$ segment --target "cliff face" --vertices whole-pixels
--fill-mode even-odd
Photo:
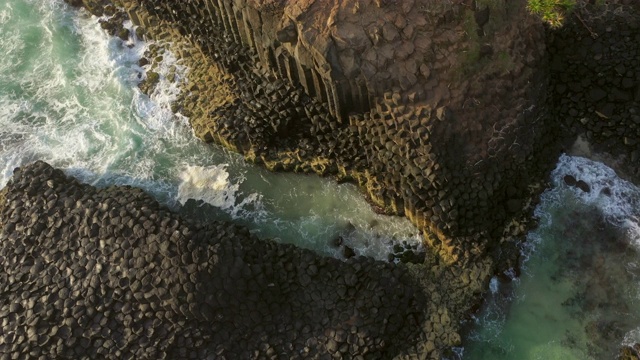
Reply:
[[[198,0],[175,3],[157,0],[120,1],[134,22],[156,37],[170,37],[178,33],[191,40],[199,52],[204,68],[189,86],[189,102],[199,104],[186,109],[197,135],[205,140],[221,143],[274,170],[313,172],[353,180],[362,186],[374,203],[387,212],[406,216],[425,232],[425,238],[448,264],[485,254],[504,234],[506,224],[519,215],[530,193],[529,186],[547,172],[555,153],[555,129],[534,105],[544,103],[544,79],[540,70],[544,55],[543,27],[525,10],[525,1],[473,2],[406,1],[283,1]]]
[[[640,168],[638,164],[640,160],[640,48],[640,3],[634,2],[628,6],[612,7],[585,18],[586,25],[579,22],[568,23],[562,30],[549,37],[548,46],[552,61],[550,65],[551,90],[555,114],[569,133],[581,135],[596,151],[610,153],[617,158],[608,164],[618,170],[619,174],[637,183],[640,179]]]

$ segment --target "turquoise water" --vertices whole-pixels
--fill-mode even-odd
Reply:
[[[205,219],[212,214],[239,221],[257,233],[340,257],[340,251],[329,244],[339,235],[359,253],[384,259],[394,242],[418,243],[417,230],[404,219],[375,215],[354,187],[310,176],[273,174],[243,162],[238,156],[195,140],[184,117],[171,112],[171,103],[180,89],[163,78],[151,98],[140,93],[135,86],[146,70],[136,64],[148,45],[133,38],[125,42],[105,36],[95,19],[72,10],[57,0],[2,0],[0,8],[0,186],[4,186],[15,167],[40,158],[94,185],[128,184],[144,188],[170,207],[178,208]],[[541,226],[530,234],[524,247],[527,258],[520,278],[506,284],[494,278],[483,310],[470,322],[464,348],[458,349],[463,359],[610,359],[621,345],[640,341],[639,270],[638,188],[619,179],[605,166],[577,157],[562,157],[554,174],[554,187],[545,194],[537,211]],[[593,190],[588,195],[564,184],[563,177],[568,174],[588,182]],[[166,53],[161,75],[175,68],[180,80],[187,70],[170,53]]]
[[[612,170],[601,164],[583,158],[562,156],[553,175],[553,187],[545,193],[536,213],[540,219],[540,228],[530,233],[524,246],[526,257],[521,277],[510,284],[502,283],[496,278],[492,280],[490,292],[484,308],[473,321],[474,328],[468,336],[470,340],[464,351],[463,359],[577,359],[614,359],[622,344],[640,343],[640,255],[638,251],[640,243],[639,219],[640,211],[640,189],[618,178]],[[565,184],[564,178],[568,174],[589,184],[592,190],[588,193]]]
[[[240,157],[196,140],[187,124],[187,119],[171,112],[171,104],[180,90],[164,78],[151,97],[141,94],[136,85],[146,72],[136,64],[148,45],[133,38],[126,41],[110,38],[101,30],[97,19],[70,9],[61,0],[1,0],[0,5],[0,82],[0,186],[4,186],[17,166],[40,158],[89,183],[99,186],[126,184],[142,187],[172,208],[186,203],[184,211],[199,215],[204,221],[211,214],[237,220],[259,234],[328,254],[341,256],[341,249],[330,245],[338,235],[358,254],[385,259],[394,243],[405,241],[417,245],[419,241],[418,231],[406,219],[375,214],[355,187],[312,176],[273,174],[243,162]],[[160,73],[166,74],[176,68],[177,80],[184,80],[187,69],[180,65],[172,54],[166,52]]]

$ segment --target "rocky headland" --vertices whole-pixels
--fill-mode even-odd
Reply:
[[[140,262],[153,286],[135,290],[112,279],[125,273],[99,277],[93,285],[69,284],[65,294],[85,292],[96,286],[125,300],[100,307],[99,327],[85,348],[97,352],[107,339],[127,339],[127,353],[194,351],[194,357],[226,350],[225,357],[275,358],[282,352],[302,358],[327,356],[387,358],[395,357],[440,359],[460,343],[460,321],[477,307],[490,276],[518,266],[518,242],[531,224],[531,211],[560,152],[570,150],[578,137],[631,179],[640,179],[637,163],[640,152],[640,25],[638,5],[622,1],[578,11],[560,30],[549,30],[526,10],[526,0],[506,1],[357,0],[339,1],[197,0],[175,2],[156,0],[68,0],[101,17],[105,28],[115,36],[128,37],[121,20],[132,19],[138,35],[171,47],[190,69],[175,110],[188,117],[196,135],[204,141],[219,143],[272,170],[315,173],[357,183],[379,211],[408,217],[423,233],[428,248],[424,263],[395,266],[357,259],[342,263],[287,246],[259,241],[230,224],[215,223],[225,231],[191,223],[174,239],[138,239],[140,247],[167,246],[175,251],[155,258],[132,253],[127,259]],[[209,248],[217,243],[229,245],[224,257],[233,265],[239,256],[239,276],[253,285],[230,289],[246,296],[246,302],[207,304],[233,317],[233,329],[213,330],[205,323],[226,320],[189,314],[203,305],[201,295],[236,284],[226,273],[212,274],[215,265],[197,265],[180,251],[182,245]],[[44,266],[34,260],[21,267],[11,265],[5,283],[12,279],[11,297],[23,296],[30,309],[2,306],[7,324],[22,329],[14,352],[41,338],[36,324],[46,312],[34,307],[42,284],[58,284],[57,280],[19,273]],[[45,246],[59,240],[51,217],[48,199],[41,216],[23,213],[2,218],[3,238],[18,237],[25,240],[4,245],[15,261],[27,259],[23,246]],[[63,176],[40,163],[19,171],[5,192],[3,215],[21,207],[12,196],[24,190],[14,184],[36,183],[21,195],[37,215],[37,196],[46,196],[49,173]],[[146,305],[140,319],[164,336],[108,333],[109,329],[126,329],[120,304]],[[130,199],[117,206],[115,198],[97,228],[83,238],[77,223],[70,223],[68,239],[80,250],[104,232],[102,222],[128,206]],[[171,287],[186,280],[194,270],[198,274],[193,286],[211,281],[219,287],[170,294]],[[152,227],[178,217],[145,200],[148,221]],[[77,203],[84,192],[107,198],[136,190],[98,190],[76,184],[79,190],[68,206],[91,206]],[[46,334],[58,347],[45,346],[51,351],[75,350],[79,336]],[[151,52],[145,62],[149,70],[141,88],[150,92],[158,75],[152,71],[160,53]],[[271,283],[292,299],[274,305],[265,300]],[[346,277],[351,285],[380,293],[380,305],[371,305],[371,297],[349,292]],[[266,284],[255,281],[255,275],[275,266],[286,268]],[[161,270],[192,266],[181,280],[165,279]],[[106,247],[121,243],[120,238],[137,239],[137,234],[126,232],[103,241]],[[356,309],[364,325],[354,325],[339,308]],[[348,266],[367,270],[338,276],[323,272],[327,266],[338,273]],[[356,348],[348,341],[337,328],[351,334],[363,334]],[[62,309],[94,309],[62,300]],[[69,252],[64,264],[84,261],[82,256]],[[126,248],[108,253],[113,262],[126,255]],[[315,312],[290,305],[319,303]],[[245,268],[252,260],[260,264],[255,274]],[[133,228],[143,210],[128,215]],[[217,240],[188,240],[200,233]],[[253,249],[265,258],[246,260]],[[83,209],[71,217],[96,216]],[[401,319],[387,331],[389,318]],[[309,331],[295,330],[299,319]],[[37,232],[27,225],[42,220]],[[246,330],[259,323],[262,333]],[[86,326],[72,322],[67,331]],[[302,271],[295,266],[306,256]],[[305,295],[290,295],[290,287]],[[14,314],[18,311],[31,311],[22,317]],[[84,267],[91,279],[95,271]],[[208,250],[206,261],[217,252]],[[266,309],[253,315],[251,308]],[[345,284],[346,292],[334,289]],[[113,265],[119,272],[127,266]]]

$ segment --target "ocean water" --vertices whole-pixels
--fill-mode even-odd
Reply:
[[[483,309],[470,323],[471,330],[467,336],[468,342],[462,351],[464,359],[481,360],[521,359],[525,360],[544,359],[615,359],[620,348],[640,341],[640,188],[617,177],[613,170],[600,163],[583,158],[563,155],[552,175],[553,186],[544,194],[535,214],[540,218],[540,226],[528,235],[527,241],[522,245],[527,259],[524,263],[521,277],[510,283],[502,283],[494,277]],[[589,184],[590,189],[588,193],[566,184],[564,179],[568,174]]]
[[[404,242],[418,246],[420,241],[419,231],[404,218],[376,215],[353,185],[338,185],[333,181],[312,176],[270,173],[258,167],[247,164],[237,155],[194,139],[185,117],[171,112],[171,104],[180,90],[175,84],[185,80],[187,69],[169,52],[164,53],[159,86],[151,96],[144,95],[136,87],[146,70],[138,66],[138,61],[149,45],[134,38],[124,41],[107,36],[101,29],[96,18],[69,8],[60,0],[1,0],[0,5],[0,150],[0,187],[4,186],[16,167],[40,158],[85,182],[100,186],[127,184],[143,188],[169,207],[179,208],[205,222],[213,216],[236,220],[260,235],[340,257],[342,249],[331,245],[338,236],[358,254],[385,260],[394,244]],[[165,77],[174,71],[176,76],[171,83]]]

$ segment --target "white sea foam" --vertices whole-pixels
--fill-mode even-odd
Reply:
[[[177,199],[181,204],[185,204],[190,199],[203,202],[226,211],[234,218],[245,217],[249,215],[255,218],[261,208],[260,200],[260,196],[255,193],[245,197],[239,192],[239,184],[232,181],[229,174],[226,170],[227,164],[219,164],[206,167],[196,166],[187,166],[181,175],[181,182],[178,189]],[[250,206],[254,209],[249,212],[246,208]]]
[[[166,128],[168,118],[175,119],[179,119],[182,123],[187,124],[187,118],[180,114],[173,113],[171,106],[178,98],[182,90],[182,86],[186,81],[189,70],[189,68],[181,64],[174,53],[166,46],[160,45],[162,61],[154,65],[153,71],[159,75],[159,81],[149,96],[152,101],[146,101],[143,99],[138,99],[138,109],[147,121],[146,125],[152,129]],[[150,70],[152,65],[150,64],[143,67],[144,72],[141,76],[146,79],[146,71]]]
[[[640,189],[633,184],[618,177],[614,170],[601,163],[584,158],[562,155],[559,160],[558,165],[552,173],[552,179],[556,187],[564,189],[568,188],[583,204],[597,206],[602,212],[605,218],[612,224],[625,228],[628,232],[630,241],[640,248],[639,218],[640,214]],[[576,187],[569,187],[564,182],[565,175],[572,175],[575,179],[585,181],[590,186],[590,192],[585,192]]]
[[[491,278],[489,285],[490,292],[495,295],[498,292],[499,288],[499,282],[497,278],[496,277],[492,277],[494,278]]]
[[[470,358],[524,358],[531,359],[554,358],[588,358],[580,348],[570,348],[559,340],[550,341],[542,336],[539,345],[517,337],[527,333],[527,321],[538,321],[530,314],[540,314],[540,327],[553,326],[553,321],[564,318],[567,324],[555,325],[555,329],[566,327],[576,341],[583,341],[581,330],[584,325],[579,321],[567,320],[570,316],[563,307],[556,308],[557,302],[564,302],[571,293],[570,277],[561,277],[562,264],[554,265],[556,253],[550,250],[557,246],[548,242],[562,241],[561,229],[570,229],[570,225],[563,222],[586,209],[598,209],[609,223],[627,231],[630,244],[640,248],[639,234],[640,190],[632,184],[616,176],[615,171],[600,163],[583,158],[562,155],[551,175],[552,187],[543,193],[535,214],[539,219],[539,227],[528,234],[527,239],[522,248],[522,276],[509,285],[513,290],[506,293],[501,286],[495,287],[491,284],[489,295],[483,311],[476,316],[475,321],[479,328],[469,336],[474,345],[469,347]],[[567,174],[590,185],[590,193],[566,184],[564,179]],[[623,344],[630,345],[640,341],[640,327],[628,333]],[[629,283],[630,298],[637,297],[638,289]],[[534,259],[535,268],[527,269],[530,259]],[[629,273],[637,272],[630,267],[638,266],[634,263],[627,266]],[[568,305],[565,309],[575,309]],[[556,220],[564,223],[554,224]],[[546,289],[548,293],[540,292]]]
[[[618,177],[614,170],[601,163],[580,157],[562,155],[559,160],[557,167],[552,173],[552,180],[556,189],[547,192],[542,200],[557,203],[561,191],[570,191],[580,203],[597,207],[602,213],[605,219],[612,224],[620,227],[626,231],[628,242],[640,250],[640,188],[629,182]],[[587,193],[576,187],[571,187],[564,183],[565,175],[572,175],[575,179],[585,181],[589,186],[591,191]],[[626,333],[621,345],[630,346],[640,342],[640,327]],[[549,214],[546,213],[546,221],[550,223]],[[639,291],[630,288],[630,291]]]
[[[2,25],[8,22],[12,15],[12,9],[11,4],[7,3],[3,5],[3,8],[0,8],[0,25]]]
[[[12,0],[23,13],[29,11],[34,14],[9,14],[26,17],[7,21],[23,23],[21,27],[11,26],[15,34],[2,31],[3,35],[0,39],[0,49],[10,55],[2,57],[9,65],[0,60],[0,128],[2,171],[0,185],[4,185],[15,167],[37,159],[48,161],[53,165],[71,170],[85,181],[99,182],[101,178],[112,177],[118,162],[136,152],[131,134],[141,136],[129,121],[131,95],[141,69],[136,65],[146,45],[133,37],[127,44],[116,38],[111,38],[103,31],[95,18],[77,16],[60,1],[28,0]],[[137,178],[136,169],[119,173],[130,179]]]
[[[378,224],[374,227],[363,225],[359,218],[351,218],[350,223],[357,224],[352,232],[345,236],[346,243],[355,250],[356,254],[383,260],[387,259],[388,254],[393,253],[393,248],[395,244],[406,245],[415,247],[414,252],[420,252],[425,251],[423,244],[423,237],[409,222],[405,222],[398,218],[391,217],[387,219],[383,216],[378,217],[374,215],[373,217]],[[398,258],[395,262],[399,262]]]
[[[633,346],[638,343],[640,343],[640,328],[638,328],[628,332],[625,336],[621,344],[623,346]]]

